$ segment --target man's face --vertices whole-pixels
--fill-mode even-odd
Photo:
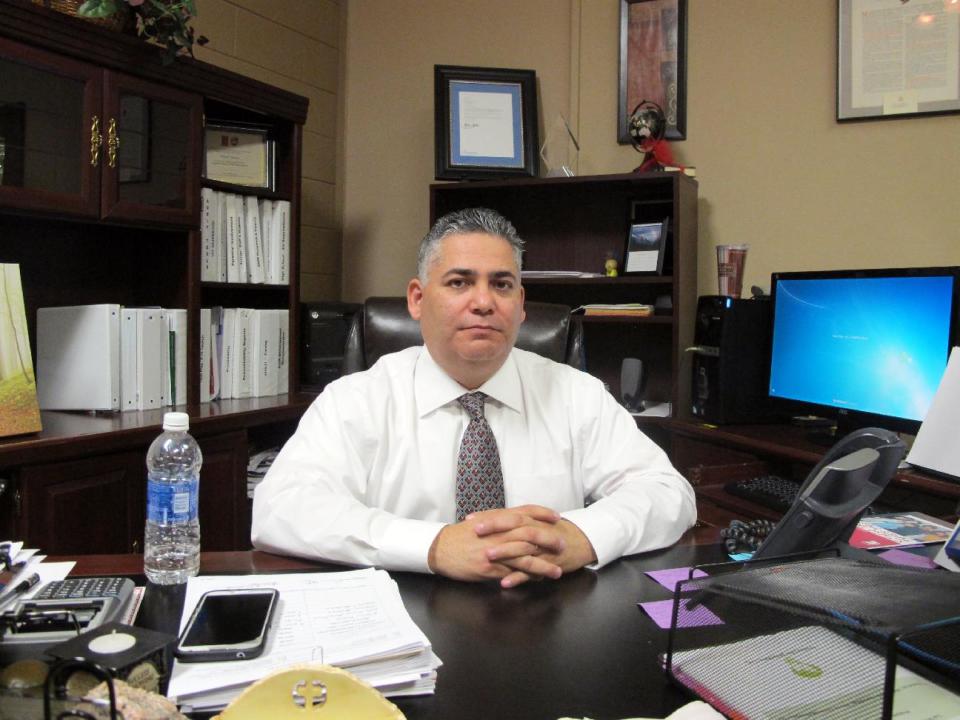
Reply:
[[[431,355],[450,376],[469,389],[477,388],[500,368],[514,345],[519,327],[525,316],[523,308],[524,294],[511,246],[505,239],[479,232],[446,236],[428,268],[426,285],[415,277],[407,287],[408,308],[412,317],[420,321],[422,335]]]

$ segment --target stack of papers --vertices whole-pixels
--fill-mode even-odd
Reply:
[[[579,306],[573,312],[583,311],[586,316],[616,316],[639,317],[648,317],[654,314],[654,306],[649,304],[635,303],[623,303],[621,304],[588,304]]]
[[[575,271],[573,270],[522,270],[521,275],[522,279],[540,279],[563,278],[582,278],[601,277],[601,273]]]
[[[18,602],[32,598],[49,582],[64,579],[76,564],[72,561],[58,562],[43,562],[46,556],[39,553],[38,549],[25,548],[22,541],[5,540],[0,542],[0,613],[10,609]]]
[[[432,694],[435,688],[436,670],[442,663],[432,652],[429,640],[412,620],[403,605],[396,582],[385,571],[370,568],[347,572],[233,576],[202,576],[189,578],[181,623],[181,632],[203,593],[212,590],[239,588],[276,588],[280,595],[265,650],[260,657],[251,660],[203,663],[174,663],[167,695],[181,706],[189,706],[194,711],[214,710],[226,706],[250,683],[276,670],[299,663],[329,664],[347,669],[388,696]]]

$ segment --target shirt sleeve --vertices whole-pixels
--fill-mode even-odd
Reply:
[[[251,538],[254,548],[277,553],[348,564],[377,566],[390,570],[429,572],[428,549],[445,523],[407,519],[367,505],[364,499],[370,471],[370,460],[375,454],[381,431],[375,418],[383,417],[356,384],[346,378],[328,386],[307,410],[294,434],[283,447],[254,496]]]
[[[583,478],[586,507],[561,513],[564,517],[578,526],[592,544],[597,556],[596,569],[622,556],[666,547],[676,542],[696,521],[696,508],[694,491],[688,482],[672,465],[663,450],[639,430],[633,417],[606,391],[595,390],[574,395],[571,405],[580,409],[574,415],[582,420],[577,426],[576,446]]]

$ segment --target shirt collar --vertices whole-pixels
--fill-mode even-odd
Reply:
[[[454,401],[462,395],[469,391],[450,377],[434,360],[424,345],[414,368],[414,393],[419,416],[423,417],[437,409]],[[501,404],[517,412],[522,411],[522,396],[519,375],[512,349],[505,362],[496,373],[477,389]]]

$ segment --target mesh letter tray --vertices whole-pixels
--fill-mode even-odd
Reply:
[[[675,596],[674,618],[664,662],[668,675],[731,718],[783,720],[871,720],[895,718],[960,718],[960,574],[907,568],[838,558],[825,558],[780,564],[762,563],[740,567],[731,564],[711,567],[712,576],[680,582]],[[678,609],[703,604],[724,622],[720,626],[676,628]]]

